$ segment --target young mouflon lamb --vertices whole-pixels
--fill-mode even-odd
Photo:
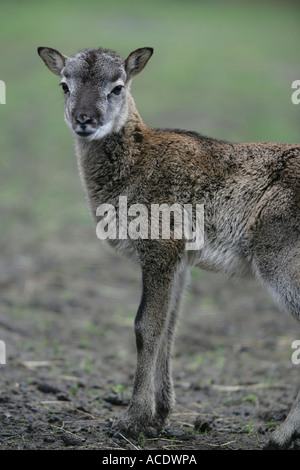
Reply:
[[[251,273],[268,288],[277,301],[298,320],[300,312],[300,145],[277,143],[234,143],[201,136],[197,133],[173,129],[154,129],[147,126],[139,115],[130,91],[131,80],[145,67],[153,52],[151,47],[138,48],[124,60],[115,52],[104,48],[82,50],[70,58],[49,47],[38,47],[38,53],[50,70],[60,77],[60,83],[65,96],[65,120],[74,135],[80,175],[85,186],[92,214],[98,224],[104,214],[99,215],[99,206],[118,208],[125,197],[128,207],[146,207],[150,212],[150,206],[179,207],[200,205],[204,207],[203,242],[193,249],[189,249],[187,236],[176,236],[174,214],[169,213],[170,229],[169,236],[152,237],[147,224],[146,236],[127,237],[123,235],[107,238],[107,243],[139,264],[142,274],[142,295],[135,321],[137,363],[132,397],[124,418],[117,423],[116,430],[133,435],[156,435],[165,425],[175,403],[171,373],[171,354],[174,331],[182,297],[191,266],[238,275]],[[268,446],[287,448],[300,431],[300,394],[283,424],[273,434]],[[114,221],[120,229],[121,220]]]

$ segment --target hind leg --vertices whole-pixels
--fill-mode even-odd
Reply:
[[[287,449],[293,441],[295,439],[300,436],[300,392],[299,392],[293,405],[287,417],[283,423],[274,431],[266,447],[268,449]]]
[[[267,286],[277,301],[298,320],[300,319],[300,241],[296,232],[290,232],[289,234],[285,233],[285,240],[281,245],[281,249],[274,251],[274,244],[269,239],[267,245],[259,247],[263,250],[259,250],[260,256],[257,257],[255,263],[255,269],[258,276]],[[276,430],[273,434],[268,444],[267,448],[288,448],[294,439],[300,435],[300,391],[290,412],[285,420]],[[277,233],[275,228],[274,233]]]

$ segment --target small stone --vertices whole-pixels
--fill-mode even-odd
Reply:
[[[208,419],[203,419],[200,417],[199,417],[195,420],[194,425],[194,427],[195,431],[200,432],[206,432],[211,430],[212,420]]]
[[[44,383],[40,383],[37,385],[37,389],[42,392],[45,393],[55,393],[53,394],[59,393],[62,391],[56,387],[51,385],[52,384]]]
[[[73,435],[72,434],[64,433],[61,437],[63,441],[66,446],[77,446],[82,444],[84,440]]]
[[[121,396],[116,394],[112,394],[104,398],[105,401],[114,405],[119,406],[128,406],[129,402],[129,400],[125,399]]]
[[[45,441],[43,442],[52,443],[56,441],[56,439],[54,437],[50,436],[45,436],[43,440]]]

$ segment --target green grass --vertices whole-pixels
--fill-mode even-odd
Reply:
[[[57,48],[68,56],[85,47],[103,46],[117,50],[124,56],[137,47],[153,45],[155,52],[145,71],[135,80],[132,89],[138,108],[146,123],[153,126],[186,128],[217,137],[239,141],[272,141],[299,142],[300,107],[291,103],[291,82],[300,78],[299,43],[299,11],[296,3],[275,2],[259,2],[154,0],[150,2],[141,0],[107,2],[103,0],[37,2],[39,1],[2,0],[0,20],[0,79],[6,82],[6,105],[0,105],[0,183],[1,247],[13,250],[22,247],[33,250],[36,242],[46,240],[73,227],[85,226],[91,223],[78,178],[73,148],[73,138],[63,119],[63,99],[57,78],[48,71],[36,53],[36,47],[42,45]]]

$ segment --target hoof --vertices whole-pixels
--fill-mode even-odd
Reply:
[[[112,431],[114,432],[114,438],[120,438],[129,437],[138,438],[142,436],[150,438],[151,437],[156,437],[159,433],[161,431],[154,426],[148,425],[141,425],[141,423],[137,423],[127,419],[122,419],[116,423],[113,427]]]
[[[290,448],[296,436],[296,433],[292,432],[291,431],[288,426],[284,424],[280,426],[274,431],[267,444],[265,445],[264,450],[286,450]]]

